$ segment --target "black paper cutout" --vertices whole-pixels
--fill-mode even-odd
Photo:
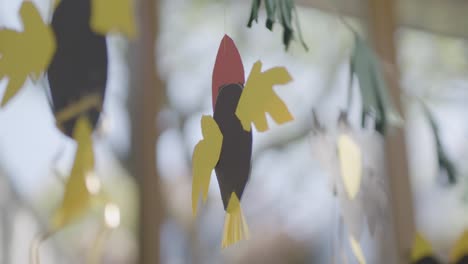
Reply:
[[[71,106],[82,103],[87,98],[94,97],[98,102],[82,109],[71,117],[64,120],[57,120],[57,125],[66,135],[71,136],[75,124],[78,118],[82,114],[86,114],[95,129],[100,115],[106,87],[108,62],[106,38],[93,32],[90,26],[91,5],[90,0],[62,0],[55,11],[53,16],[52,25],[57,41],[57,49],[48,70],[48,79],[50,85],[53,109],[56,116]]]
[[[221,152],[219,160],[215,170],[219,185],[223,202],[224,208],[227,209],[228,203],[232,193],[235,192],[240,201],[249,178],[251,166],[252,144],[252,131],[248,132],[243,129],[240,121],[235,114],[239,99],[243,90],[242,86],[238,84],[230,84],[224,86],[219,90],[214,113],[214,118],[218,125],[223,135],[223,140]]]

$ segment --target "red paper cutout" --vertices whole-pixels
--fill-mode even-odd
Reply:
[[[219,90],[222,86],[230,84],[240,84],[243,86],[245,82],[244,70],[241,58],[236,46],[232,39],[227,35],[225,35],[222,40],[218,50],[212,77],[212,105],[214,110]]]

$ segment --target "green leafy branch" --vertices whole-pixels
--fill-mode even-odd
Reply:
[[[298,17],[298,13],[293,0],[264,0],[267,14],[266,26],[271,32],[273,29],[274,23],[277,22],[281,23],[283,30],[283,41],[286,50],[288,49],[291,41],[294,37],[294,32],[298,32],[297,33],[299,40],[306,51],[308,51],[308,48],[303,38]],[[258,22],[258,14],[261,4],[261,0],[253,0],[251,10],[249,21],[247,26],[250,28],[252,25],[253,21]],[[294,22],[292,21],[294,16]]]

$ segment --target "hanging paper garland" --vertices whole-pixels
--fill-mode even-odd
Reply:
[[[273,91],[273,85],[289,83],[291,79],[286,69],[277,67],[261,73],[261,61],[255,63],[244,87],[244,71],[241,58],[237,49],[231,38],[225,35],[220,44],[213,73],[212,84],[212,93],[214,117],[203,116],[201,122],[203,138],[194,148],[192,163],[193,180],[192,191],[192,206],[194,215],[196,215],[198,206],[198,199],[201,193],[203,202],[207,200],[208,188],[212,170],[215,170],[221,192],[224,208],[226,212],[222,244],[224,248],[243,239],[248,239],[249,231],[240,204],[244,190],[249,178],[250,173],[252,149],[252,137],[251,124],[253,123],[258,131],[267,131],[268,127],[265,116],[267,112],[278,124],[282,124],[293,119],[286,106]]]
[[[51,60],[56,47],[54,36],[50,27],[42,19],[37,9],[32,2],[23,2],[20,9],[20,16],[23,22],[23,31],[19,32],[6,29],[0,29],[0,80],[7,76],[9,80],[1,102],[1,106],[5,106],[18,92],[23,86],[28,77],[35,81],[39,79],[49,64]]]

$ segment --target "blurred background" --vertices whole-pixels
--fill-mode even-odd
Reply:
[[[296,40],[286,53],[281,40],[282,28],[276,24],[272,33],[263,26],[266,16],[263,7],[258,22],[250,30],[246,27],[252,1],[206,0],[160,0],[159,32],[155,49],[158,71],[164,86],[160,110],[155,121],[160,135],[154,148],[163,205],[160,245],[161,263],[176,264],[247,263],[357,263],[345,238],[346,229],[339,217],[342,209],[330,186],[334,161],[326,158],[333,145],[315,132],[314,112],[327,133],[338,133],[337,121],[339,114],[346,106],[350,56],[354,42],[352,33],[339,18],[342,14],[355,30],[363,31],[363,22],[334,6],[316,9],[312,1],[296,1],[304,39],[310,48],[307,53]],[[400,28],[396,37],[406,115],[406,132],[416,227],[425,235],[442,258],[446,258],[454,242],[468,226],[468,150],[468,121],[465,115],[468,110],[468,45],[461,29],[446,33],[443,26],[431,31],[431,24],[453,22],[442,20],[435,6],[434,16],[423,21],[427,27],[408,26]],[[242,200],[244,212],[251,231],[251,239],[221,251],[221,242],[224,214],[216,177],[211,177],[209,199],[196,219],[191,216],[191,157],[194,146],[201,138],[200,119],[203,114],[211,114],[211,76],[218,47],[224,34],[230,35],[238,47],[247,74],[256,60],[262,60],[264,67],[285,66],[293,76],[294,82],[274,89],[288,106],[296,120],[281,126],[273,124],[267,133],[254,133],[252,173]],[[43,232],[63,193],[63,177],[68,177],[76,145],[58,131],[46,96],[47,82],[44,78],[37,83],[27,82],[25,89],[5,108],[0,111],[0,263],[28,263],[30,246],[34,237]],[[139,195],[137,181],[132,168],[131,111],[135,104],[129,103],[135,90],[131,83],[131,44],[120,35],[110,35],[107,39],[109,47],[109,76],[104,112],[99,129],[95,135],[96,172],[105,188],[119,207],[121,214],[120,226],[105,236],[99,263],[138,263]],[[86,263],[100,236],[102,223],[102,212],[92,211],[86,217],[46,241],[41,247],[41,263]],[[360,98],[354,95],[350,114],[351,126],[362,140],[369,158],[383,155],[383,138],[359,128]],[[22,26],[17,14],[21,0],[0,0],[0,26],[21,30]],[[439,137],[446,154],[456,167],[457,179],[455,184],[447,184],[445,172],[439,167],[435,136]],[[375,263],[375,238],[366,230],[361,240],[368,263]],[[382,161],[378,159],[368,161],[381,179],[385,179]],[[438,135],[434,134],[423,108],[423,104],[429,108],[438,127]],[[45,19],[49,19],[49,0],[35,0]],[[6,79],[0,81],[0,94],[5,90]],[[429,1],[428,5],[444,2],[448,5],[455,1]],[[386,200],[385,189],[378,197]]]

